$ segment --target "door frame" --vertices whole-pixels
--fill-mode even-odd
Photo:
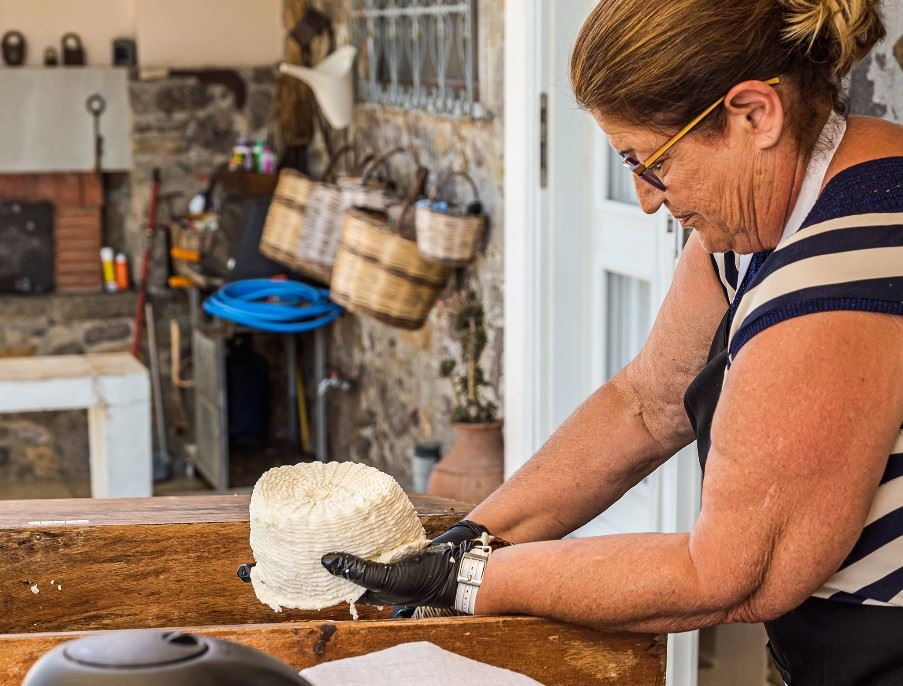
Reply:
[[[585,386],[581,377],[589,351],[584,349],[585,336],[555,336],[559,324],[577,316],[584,327],[589,325],[582,303],[561,296],[587,287],[583,240],[566,239],[565,227],[583,225],[586,204],[574,197],[582,186],[581,175],[588,153],[578,133],[587,125],[586,114],[575,107],[556,107],[569,92],[569,83],[552,83],[551,74],[568,72],[561,63],[570,50],[552,49],[550,38],[583,19],[561,8],[562,0],[556,0],[556,12],[551,12],[551,0],[524,0],[505,3],[504,16],[504,161],[504,365],[503,386],[505,417],[505,478],[509,477],[530,458],[571,409],[573,389]],[[663,467],[660,520],[663,531],[689,530],[695,520],[698,497],[698,474],[692,474],[692,461],[686,449]],[[697,679],[698,632],[689,632],[668,637],[668,686],[695,686]],[[541,94],[547,94],[547,188],[540,187]],[[581,269],[560,268],[565,264],[581,264]]]

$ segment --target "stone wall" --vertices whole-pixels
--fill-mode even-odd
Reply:
[[[449,384],[437,374],[439,361],[460,351],[445,308],[439,304],[420,331],[406,332],[363,317],[344,316],[332,329],[329,363],[353,383],[351,392],[333,391],[329,403],[329,428],[331,456],[364,462],[394,475],[404,486],[410,486],[409,452],[418,438],[431,436],[449,446],[452,438],[451,414],[452,402]],[[488,393],[501,407],[503,307],[503,233],[502,198],[503,176],[503,0],[482,0],[478,3],[480,44],[478,53],[480,98],[491,117],[484,121],[450,118],[363,103],[356,104],[351,134],[358,145],[378,151],[399,145],[415,149],[421,163],[431,169],[430,184],[448,168],[464,169],[474,178],[490,223],[483,247],[473,264],[453,274],[443,299],[465,286],[473,286],[485,305],[488,340],[482,363],[492,386]],[[352,35],[348,23],[349,1],[318,4],[334,18],[339,39]],[[403,186],[413,167],[400,157],[393,169]],[[469,192],[463,184],[457,188],[462,193]]]
[[[132,116],[133,167],[130,174],[129,193],[120,192],[113,197],[128,203],[127,209],[120,207],[107,215],[119,219],[124,224],[107,228],[122,237],[122,245],[137,259],[144,245],[143,235],[147,222],[152,170],[159,166],[162,177],[157,221],[165,223],[186,211],[188,202],[194,194],[205,189],[215,168],[228,161],[233,146],[240,136],[254,138],[267,135],[275,84],[275,71],[269,68],[233,70],[238,92],[222,82],[201,79],[196,76],[173,76],[158,80],[132,80],[129,85]],[[164,243],[158,240],[155,246],[155,265],[165,265]],[[164,284],[164,273],[157,269],[151,281],[157,289]]]
[[[850,81],[850,98],[851,112],[855,114],[865,114],[903,123],[903,3],[884,1],[881,12],[887,31],[887,37],[872,50],[870,54],[854,68]]]

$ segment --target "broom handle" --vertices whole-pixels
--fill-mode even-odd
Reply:
[[[148,219],[139,290],[137,296],[137,300],[131,353],[135,358],[139,359],[141,337],[143,325],[144,310],[150,266],[150,260],[157,217],[157,210],[160,182],[160,171],[158,167],[153,170]]]

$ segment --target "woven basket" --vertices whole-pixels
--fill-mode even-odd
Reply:
[[[396,327],[416,330],[422,326],[445,285],[450,269],[422,259],[414,240],[401,234],[382,214],[353,209],[346,212],[330,286],[332,299],[353,313],[369,316]]]
[[[305,220],[312,202],[319,204],[323,201],[319,196],[321,185],[331,185],[315,181],[292,169],[282,169],[266,219],[259,247],[260,253],[281,264],[324,283],[328,283],[331,269],[319,259],[322,252],[330,249],[329,240],[333,240],[333,253],[335,238],[317,230],[318,225]],[[339,149],[334,153],[324,174],[324,179],[332,178],[339,160],[348,153],[354,151],[351,145]]]
[[[455,267],[463,266],[472,260],[485,227],[485,216],[481,214],[464,214],[463,206],[459,207],[461,214],[437,211],[427,207],[416,207],[415,222],[418,248],[426,259],[446,266]],[[437,182],[431,191],[429,197],[430,206],[436,200],[440,191],[449,180],[457,176],[465,179],[472,189],[475,201],[479,201],[477,188],[472,178],[463,171],[455,171],[444,174]]]

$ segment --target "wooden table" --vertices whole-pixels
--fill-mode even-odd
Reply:
[[[19,684],[32,663],[54,645],[88,631],[148,627],[177,627],[250,645],[301,669],[321,662],[365,653],[410,641],[426,640],[473,659],[519,671],[547,684],[664,684],[665,640],[662,636],[605,632],[531,617],[463,617],[416,620],[390,620],[387,611],[360,605],[361,621],[351,621],[346,604],[318,611],[286,610],[277,614],[257,600],[250,584],[242,583],[235,574],[239,564],[253,560],[249,544],[248,495],[147,498],[0,501],[0,686]],[[412,499],[428,535],[436,535],[466,514],[469,506],[452,501],[415,495]]]

